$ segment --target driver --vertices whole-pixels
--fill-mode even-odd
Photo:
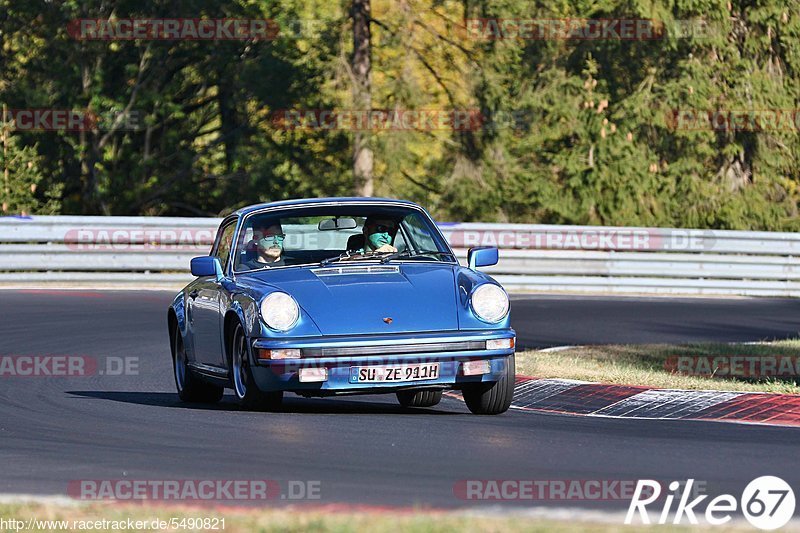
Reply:
[[[397,248],[392,245],[393,241],[398,229],[397,223],[391,219],[368,217],[362,230],[365,237],[365,245],[358,253],[366,254],[375,253],[392,253],[397,252]]]
[[[253,227],[253,239],[251,243],[255,248],[256,253],[255,257],[242,263],[247,269],[254,269],[269,268],[281,266],[285,266],[283,255],[283,243],[285,239],[285,235],[279,223],[264,225]]]

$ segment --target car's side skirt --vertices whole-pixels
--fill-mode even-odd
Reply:
[[[189,368],[198,373],[210,377],[227,379],[229,376],[228,369],[191,361],[187,365]]]

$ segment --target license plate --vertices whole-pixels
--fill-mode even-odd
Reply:
[[[350,382],[354,383],[371,382],[396,382],[438,379],[439,375],[439,363],[428,363],[424,364],[397,365],[391,366],[372,366],[350,367]]]

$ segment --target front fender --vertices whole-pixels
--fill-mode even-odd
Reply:
[[[300,305],[300,317],[296,326],[287,332],[279,332],[268,328],[261,319],[259,309],[260,301],[273,290],[256,297],[252,294],[244,292],[232,295],[226,314],[235,313],[244,328],[248,338],[282,338],[305,337],[316,337],[322,335],[311,316]]]
[[[175,349],[176,335],[180,335],[182,339],[185,348],[187,344],[188,327],[185,313],[184,296],[183,290],[173,299],[167,311],[167,320],[168,336],[170,344],[170,353],[173,358],[175,355]]]
[[[250,295],[242,293],[232,295],[227,314],[234,313],[244,328],[246,336],[250,338],[260,336],[261,332],[261,327],[258,310],[258,304]]]
[[[176,319],[179,332],[185,339],[188,333],[188,327],[185,310],[185,295],[183,290],[178,293],[169,307],[174,313]],[[172,335],[173,331],[170,331],[170,335]]]
[[[470,303],[470,297],[473,291],[480,285],[487,283],[491,283],[500,286],[500,284],[490,276],[484,273],[467,268],[461,266],[456,273],[456,289],[458,292],[458,303],[459,329],[464,330],[489,329],[505,329],[510,328],[510,311],[504,319],[497,323],[487,323],[477,317],[472,310]]]

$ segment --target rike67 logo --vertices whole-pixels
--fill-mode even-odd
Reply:
[[[722,525],[731,521],[733,513],[740,511],[751,525],[761,530],[772,530],[782,527],[788,523],[795,511],[795,495],[790,485],[780,478],[773,476],[762,476],[751,481],[745,488],[739,500],[729,494],[723,494],[715,497],[706,503],[704,514],[695,508],[701,506],[708,495],[700,495],[691,500],[694,480],[689,478],[685,484],[675,481],[671,482],[668,487],[670,492],[662,499],[662,488],[660,482],[653,480],[639,480],[625,519],[625,524],[632,524],[637,513],[642,524],[667,524],[671,519],[671,524],[681,524],[684,519],[690,524],[698,525],[698,514],[710,525]],[[651,510],[658,514],[656,520],[651,520]],[[677,499],[677,504],[673,510],[673,505]],[[663,508],[658,509],[663,500]]]

